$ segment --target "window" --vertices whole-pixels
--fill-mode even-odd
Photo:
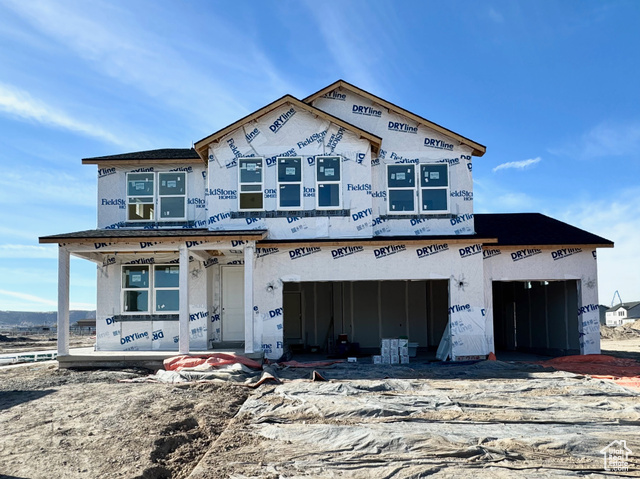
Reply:
[[[122,288],[123,294],[122,307],[123,313],[174,313],[179,311],[179,265],[122,265]]]
[[[302,158],[298,157],[292,157],[288,158],[277,158],[277,193],[278,209],[302,209],[303,186],[302,185]]]
[[[448,163],[439,163],[435,164],[424,164],[420,165],[420,211],[423,213],[445,213],[449,211],[449,190],[448,167]]]
[[[240,158],[239,161],[239,210],[263,210],[263,162],[262,158]]]
[[[399,165],[387,165],[387,193],[389,209],[388,214],[407,214],[416,212],[415,199],[416,195],[415,184],[415,165],[397,164]]]
[[[127,219],[131,221],[177,220],[186,218],[186,174],[182,172],[167,172],[158,174],[156,183],[156,173],[127,173]],[[157,204],[160,214],[155,213]]]
[[[160,219],[176,219],[185,218],[186,186],[185,173],[166,172],[168,173],[158,173],[159,178],[158,197],[159,199]]]
[[[444,213],[449,212],[449,179],[447,163],[431,163],[418,165],[419,177],[419,183],[416,185],[416,164],[395,164],[387,165],[387,191],[389,214]],[[419,202],[419,209],[416,204],[416,196]]]
[[[155,177],[154,173],[129,173],[127,176],[127,202],[128,220],[154,220],[154,208],[155,204],[154,191],[154,181]]]
[[[341,157],[316,157],[316,187],[317,209],[340,209],[342,205],[341,169]]]

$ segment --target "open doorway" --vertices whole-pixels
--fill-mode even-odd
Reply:
[[[493,304],[494,341],[496,350],[529,352],[554,355],[579,354],[578,305],[578,283],[575,279],[561,281],[512,281],[508,282],[494,281],[492,286]]]
[[[328,352],[339,335],[347,335],[349,341],[357,344],[363,353],[374,353],[379,351],[381,337],[408,337],[410,342],[416,342],[421,350],[436,349],[445,330],[448,318],[448,280],[395,281],[353,281],[285,283],[283,294],[283,323],[285,344],[294,349],[309,351]]]

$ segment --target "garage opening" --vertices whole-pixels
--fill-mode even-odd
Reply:
[[[533,281],[493,282],[494,338],[496,350],[519,351],[554,355],[579,354],[578,305],[578,283],[575,279],[564,281]]]
[[[448,280],[423,280],[419,281],[378,281],[285,283],[283,293],[283,323],[285,344],[293,350],[316,351],[331,354],[339,335],[346,334],[350,343],[358,343],[361,353],[375,353],[379,351],[381,337],[408,337],[410,342],[418,343],[418,348],[423,351],[437,349],[448,320]]]

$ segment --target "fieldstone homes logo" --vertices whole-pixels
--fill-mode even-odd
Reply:
[[[626,445],[626,440],[615,440],[601,450],[600,453],[603,454],[604,468],[607,471],[613,471],[617,472],[628,471],[629,468],[628,457],[632,452]]]

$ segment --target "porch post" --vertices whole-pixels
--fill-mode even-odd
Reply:
[[[189,254],[185,243],[181,243],[179,250],[179,354],[189,354],[189,295],[188,291],[189,281]]]
[[[254,334],[253,309],[253,284],[254,260],[255,242],[251,242],[247,241],[244,248],[244,298],[245,344],[245,353],[253,353]]]
[[[59,246],[58,269],[58,303],[57,326],[57,352],[58,356],[69,355],[69,298],[70,276],[70,252],[65,246]]]

